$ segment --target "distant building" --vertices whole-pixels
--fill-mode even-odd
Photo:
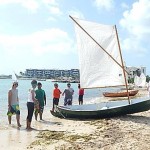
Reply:
[[[31,78],[53,78],[66,77],[79,78],[79,69],[64,70],[46,69],[26,69],[25,74],[26,77]]]
[[[0,79],[11,79],[12,77],[12,75],[0,75]]]
[[[62,78],[67,77],[67,78],[71,77],[72,78],[79,79],[80,75],[79,69],[64,70],[52,69],[26,69],[25,73],[24,73],[26,77],[31,78],[41,78],[45,79],[56,78]],[[126,69],[129,74],[128,73],[128,78],[134,78],[137,74],[139,77],[141,73],[144,73],[145,77],[146,75],[146,67],[126,67]]]
[[[136,75],[139,76],[142,74],[140,73],[144,73],[145,77],[146,75],[146,67],[126,67],[126,69],[129,74],[128,73],[128,78],[134,78]]]

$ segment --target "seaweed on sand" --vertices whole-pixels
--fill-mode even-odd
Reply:
[[[78,140],[84,142],[89,142],[87,141],[91,140],[91,136],[87,135],[71,134],[69,132],[69,134],[63,131],[52,131],[46,130],[48,131],[40,131],[38,135],[37,136],[37,140],[36,140],[30,144],[31,145],[27,148],[33,148],[35,146],[44,146],[52,144],[57,143],[57,141],[62,140],[66,142],[72,144],[70,145],[74,145],[74,142],[77,142]]]

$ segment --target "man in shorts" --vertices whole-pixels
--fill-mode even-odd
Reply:
[[[38,113],[39,113],[40,119],[41,120],[42,120],[42,116],[44,108],[44,105],[46,105],[46,96],[45,92],[42,88],[42,85],[39,81],[38,84],[38,89],[35,91],[36,95],[36,99],[38,100],[37,105],[38,105],[40,106],[36,106],[35,109],[35,119],[37,120]]]
[[[18,91],[17,86],[18,88],[18,82],[16,81],[14,81],[11,89],[9,90],[8,95],[8,112],[7,112],[9,124],[11,124],[11,118],[13,114],[16,114],[16,118],[18,127],[21,127],[20,120],[20,113],[19,104]]]
[[[66,88],[62,94],[63,97],[65,93],[64,103],[64,106],[68,105],[72,105],[72,101],[74,92],[74,90],[75,89],[71,88],[71,84],[69,82],[67,85],[67,90]]]

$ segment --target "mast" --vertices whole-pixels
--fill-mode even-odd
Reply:
[[[113,61],[114,61],[127,73],[128,73],[124,68],[124,67],[117,62],[104,48],[90,35],[77,21],[71,16],[69,15],[70,18],[83,30],[95,43],[106,53],[109,57],[113,59]]]
[[[116,25],[115,24],[115,28],[117,39],[119,50],[121,60],[123,72],[125,81],[126,88],[128,97],[128,99],[129,105],[131,102],[130,101],[128,89],[126,76],[125,73],[125,71],[123,61],[121,50],[118,36]]]

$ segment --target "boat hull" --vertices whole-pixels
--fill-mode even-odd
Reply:
[[[100,118],[98,119],[104,118],[108,118],[117,116],[121,116],[123,115],[136,113],[146,111],[150,109],[150,99],[133,104],[129,104],[122,106],[117,106],[113,108],[102,109],[92,110],[75,110],[67,109],[67,107],[59,106],[56,108],[59,109],[55,112],[50,111],[52,115],[61,118],[68,118],[85,119],[89,119]]]
[[[111,92],[106,92],[102,94],[106,97],[128,97],[128,93],[126,92],[113,92],[115,93]],[[135,96],[138,92],[138,90],[131,90],[133,91],[129,91],[129,96]]]

